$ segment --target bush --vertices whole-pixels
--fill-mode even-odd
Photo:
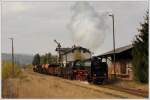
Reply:
[[[12,70],[12,65],[11,61],[2,61],[2,79],[6,79],[10,77],[11,77],[11,76],[12,72],[11,74]],[[14,76],[12,77],[18,77],[21,73],[21,69],[19,65],[15,64],[14,65]]]

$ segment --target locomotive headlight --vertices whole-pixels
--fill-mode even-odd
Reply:
[[[73,72],[77,72],[75,69]]]
[[[81,75],[83,72],[80,72]]]

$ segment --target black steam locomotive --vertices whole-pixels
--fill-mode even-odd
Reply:
[[[34,71],[37,72],[41,73],[46,74],[62,77],[66,79],[75,80],[87,81],[91,83],[97,84],[99,83],[103,83],[104,80],[108,78],[108,67],[106,62],[102,62],[102,60],[97,57],[93,57],[92,59],[82,61],[80,60],[73,61],[67,64],[66,67],[61,67],[57,64],[52,64],[38,65],[33,68]]]
[[[106,79],[108,79],[108,66],[106,62],[102,62],[101,59],[96,58],[98,57],[94,57],[91,61],[91,74],[88,79],[89,82],[98,83],[104,83],[102,82]]]

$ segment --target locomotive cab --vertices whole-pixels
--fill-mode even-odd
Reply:
[[[91,61],[91,77],[89,78],[89,82],[91,82],[91,81],[95,84],[102,84],[105,79],[107,79],[107,77],[108,67],[106,62],[102,62],[101,60],[96,57],[94,57]]]

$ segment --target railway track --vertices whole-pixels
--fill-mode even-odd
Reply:
[[[92,84],[92,85],[105,88],[118,91],[128,93],[133,95],[140,96],[146,98],[148,98],[148,92],[146,91],[131,89],[123,87],[116,86],[112,86],[98,85]],[[128,97],[117,94],[115,94],[107,92],[102,91],[97,89],[93,89],[93,90],[98,92],[102,92],[109,95],[112,95],[116,97],[124,98],[128,98]],[[79,86],[83,88],[92,89],[85,86],[83,86],[76,84],[68,82],[67,83],[74,85]],[[65,80],[64,82],[66,82]]]
[[[139,90],[131,89],[123,87],[115,86],[99,86],[102,87],[107,88],[120,91],[129,93],[134,95],[141,96],[145,98],[148,98],[148,92],[146,91]]]
[[[148,98],[148,91],[138,90],[140,89],[135,89],[127,88],[119,86],[114,86],[102,85],[98,85],[92,84],[99,87],[101,87],[106,88],[119,91],[122,92],[124,92],[138,96],[145,97],[143,98]],[[125,98],[127,97],[121,96],[120,97]],[[118,96],[119,97],[119,95],[115,95]],[[84,87],[83,85],[82,87]],[[99,92],[100,92],[100,91],[99,90]],[[107,93],[106,92],[106,94],[107,94]],[[114,95],[114,94],[113,93],[113,95]]]
[[[103,85],[99,86],[101,85],[96,85],[92,84],[92,85],[97,87],[97,86],[101,88],[105,88],[110,89],[116,91],[124,92],[129,94],[142,97],[147,98],[148,98],[148,93],[146,92],[142,93],[138,91],[137,92],[133,91],[129,90],[131,89],[116,87],[112,88],[108,86],[101,86]],[[106,91],[99,90],[98,88],[93,88],[89,87],[74,83],[67,81],[69,82],[65,81],[63,82],[70,84],[84,88],[91,90],[98,91],[96,92],[103,93],[109,95],[111,95],[115,97],[118,97],[123,99],[127,99],[128,97],[128,96],[120,94],[118,94],[114,92],[114,93]],[[121,90],[121,89],[125,89],[126,90]]]
[[[110,92],[105,92],[98,89],[95,89],[88,87],[77,84],[71,83],[72,82],[63,81],[66,83],[70,84],[84,88],[91,90],[98,91],[96,92],[103,93],[109,95],[111,95],[115,97],[118,97],[124,99],[129,97],[127,97],[119,94],[115,94]]]

